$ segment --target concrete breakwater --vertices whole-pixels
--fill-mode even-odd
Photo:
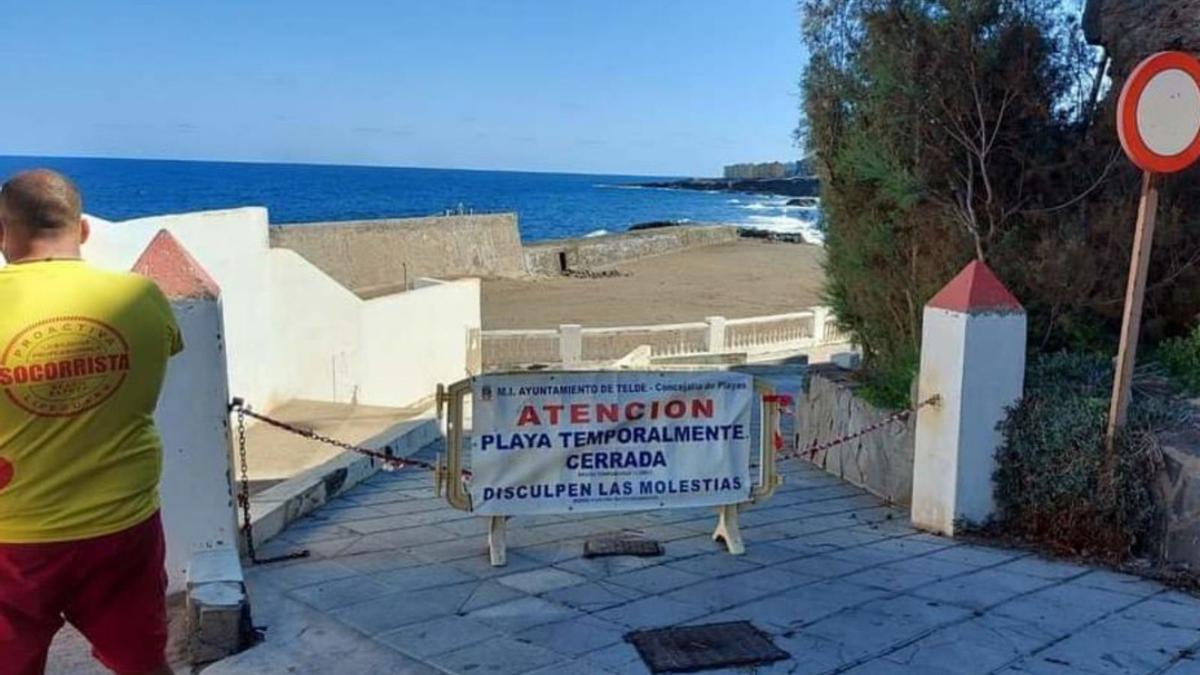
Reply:
[[[524,247],[524,259],[527,273],[537,275],[556,275],[568,272],[593,270],[630,260],[676,252],[692,248],[732,242],[739,238],[738,228],[724,225],[680,225],[675,226],[627,232],[599,237],[556,240],[531,245]]]
[[[411,288],[417,278],[514,277],[524,275],[525,267],[515,213],[501,213],[303,224],[270,228],[271,247],[291,249],[358,295],[374,296]]]
[[[519,278],[531,275],[559,275],[567,272],[590,271],[632,260],[736,241],[739,237],[739,228],[725,225],[681,225],[595,237],[557,240],[522,246],[515,213],[501,213],[304,224],[272,227],[269,234],[271,247],[292,250],[361,297],[373,297],[412,288],[418,278]]]

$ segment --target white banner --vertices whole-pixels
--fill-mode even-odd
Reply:
[[[505,515],[717,505],[747,501],[751,488],[749,470],[751,409],[754,388],[752,376],[728,372],[684,373],[614,371],[593,373],[539,373],[478,376],[473,382],[470,492],[476,514]]]

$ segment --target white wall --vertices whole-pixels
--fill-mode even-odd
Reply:
[[[361,317],[362,352],[360,363],[365,367],[360,374],[360,399],[380,402],[384,405],[399,405],[430,397],[435,393],[429,384],[441,382],[448,384],[468,376],[468,331],[480,328],[479,299],[479,280],[464,279],[435,285],[427,285],[416,291],[373,299],[366,302]]]
[[[465,377],[467,328],[480,328],[479,283],[472,279],[429,285],[406,293],[363,301],[291,250],[269,248],[267,211],[258,207],[153,217],[115,223],[89,217],[94,234],[84,249],[85,258],[102,267],[127,271],[159,229],[168,229],[220,285],[224,305],[230,392],[262,410],[295,398],[401,406],[430,397],[439,382],[449,383]]]
[[[166,563],[169,592],[181,591],[185,587],[189,561],[195,551],[237,547],[237,531],[234,496],[232,491],[228,417],[225,412],[229,394],[224,373],[226,362],[221,332],[221,305],[217,299],[172,299],[172,306],[188,349],[171,359],[155,418],[164,446],[163,471],[160,483],[161,509],[166,539]]]

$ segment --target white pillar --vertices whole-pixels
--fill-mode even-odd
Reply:
[[[813,308],[813,339],[816,345],[822,344],[826,338],[826,324],[831,313],[829,308],[824,306],[817,306]]]
[[[577,367],[582,359],[582,326],[577,324],[560,325],[559,332],[560,359],[564,369]]]
[[[230,436],[227,406],[229,398],[222,309],[219,287],[166,230],[158,232],[132,269],[154,280],[168,298],[182,333],[185,349],[170,361],[155,418],[164,446],[163,470],[160,485],[162,515],[167,545],[167,563],[170,592],[184,590],[192,553],[225,549],[236,551],[238,533],[233,489],[231,481]]]
[[[713,353],[721,353],[725,351],[726,318],[722,316],[710,316],[705,319],[707,325],[706,336],[706,347],[708,352]]]
[[[921,358],[917,400],[921,402],[935,395],[942,397],[939,404],[924,407],[917,412],[911,520],[918,528],[953,536],[958,521],[981,522],[993,513],[993,481],[995,454],[1002,440],[997,424],[1005,418],[1006,410],[1022,396],[1026,346],[1026,316],[1020,304],[983,262],[973,261],[926,305],[923,318]]]

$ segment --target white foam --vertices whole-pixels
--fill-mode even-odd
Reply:
[[[611,233],[607,229],[599,229],[587,233],[582,236],[585,238],[591,238],[605,236]]]
[[[784,215],[753,215],[740,225],[744,227],[760,230],[781,233],[801,233],[807,241],[818,244],[823,243],[823,234],[818,227],[815,219],[805,219]]]

